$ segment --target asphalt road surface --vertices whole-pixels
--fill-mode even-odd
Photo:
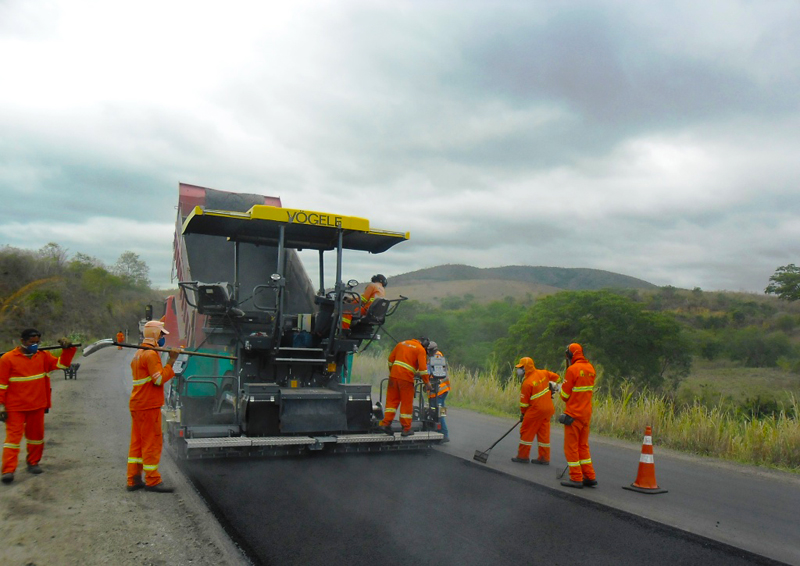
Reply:
[[[597,489],[572,490],[560,486],[556,476],[564,466],[561,426],[552,427],[552,467],[512,464],[518,438],[515,431],[493,449],[487,465],[472,461],[474,450],[485,450],[515,421],[451,408],[448,418],[452,441],[425,454],[330,455],[316,454],[308,458],[196,461],[183,466],[229,534],[260,564],[421,564],[665,564],[730,564],[771,563],[760,556],[800,566],[800,476],[661,449],[657,429],[654,433],[656,477],[669,494],[644,495],[620,489],[635,479],[641,445],[592,436],[592,455],[600,484]],[[235,548],[219,543],[225,537],[200,501],[187,507],[197,496],[165,452],[161,465],[168,481],[177,486],[177,494],[149,498],[121,491],[129,435],[130,351],[105,350],[83,359],[79,380],[54,384],[57,401],[49,417],[48,464],[56,469],[44,479],[53,487],[60,464],[67,474],[74,460],[93,462],[74,485],[86,485],[86,497],[79,507],[94,523],[71,518],[62,531],[79,545],[87,537],[95,542],[85,546],[86,564],[98,563],[107,547],[130,559],[140,554],[145,563],[234,563]],[[64,557],[63,536],[36,543]],[[120,520],[149,525],[150,535],[116,525]],[[58,442],[77,448],[67,456],[57,454]],[[102,510],[125,508],[124,518],[115,512],[106,522]],[[85,416],[85,427],[75,429],[76,414]],[[202,559],[197,559],[196,542],[203,541]],[[16,487],[29,488],[21,477]]]
[[[641,444],[592,435],[590,439],[593,461],[599,483],[598,489],[573,490],[560,485],[555,476],[566,464],[563,451],[563,426],[553,425],[551,437],[552,467],[516,465],[510,461],[517,449],[518,435],[513,432],[493,450],[486,466],[517,477],[615,509],[626,511],[644,518],[786,563],[800,565],[800,525],[797,518],[800,507],[800,475],[668,450],[661,447],[657,429],[653,431],[656,476],[659,487],[669,490],[666,494],[646,495],[621,489],[636,480]],[[448,419],[452,442],[436,449],[466,459],[471,459],[476,449],[485,450],[513,424],[514,420],[451,409]]]
[[[700,564],[704,565],[772,564],[776,562],[641,517],[522,479],[437,450],[420,453],[332,455],[256,460],[233,459],[189,461],[182,466],[229,533],[256,564],[285,565],[373,565],[377,564],[440,565],[454,564],[487,566],[542,563],[552,565]],[[545,469],[555,478],[556,469]]]

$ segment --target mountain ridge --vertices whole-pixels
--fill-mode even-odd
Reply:
[[[586,268],[568,268],[518,265],[489,268],[479,268],[463,264],[445,264],[390,276],[387,298],[395,298],[400,295],[423,302],[440,304],[443,299],[469,296],[479,302],[487,302],[508,297],[523,300],[551,294],[564,290],[635,289],[656,289],[658,286],[638,278],[602,270]]]
[[[413,282],[432,281],[499,280],[516,281],[539,284],[566,290],[592,290],[606,288],[635,289],[654,289],[658,286],[644,280],[630,276],[603,270],[588,268],[571,268],[517,265],[488,268],[479,268],[463,264],[446,264],[392,276],[392,282],[399,284],[408,284]]]

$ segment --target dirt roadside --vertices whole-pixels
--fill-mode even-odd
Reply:
[[[87,358],[75,357],[82,364],[75,380],[65,380],[62,371],[52,373],[53,407],[46,417],[45,448],[41,466],[45,473],[37,476],[26,473],[23,447],[14,483],[0,485],[0,562],[3,566],[132,564],[141,565],[191,565],[250,564],[230,540],[165,451],[159,468],[166,483],[177,488],[175,494],[125,491],[125,472],[130,429],[130,416],[127,406],[131,378],[129,364],[134,351],[106,348]],[[0,424],[0,434],[5,435],[5,428]]]

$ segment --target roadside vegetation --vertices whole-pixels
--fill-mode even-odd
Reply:
[[[606,369],[601,391],[618,397],[617,390],[625,384],[662,394],[673,401],[684,404],[697,400],[705,406],[732,406],[756,417],[775,415],[788,409],[788,392],[800,398],[800,304],[757,294],[684,290],[668,287],[652,290],[563,291],[540,298],[527,297],[482,303],[472,297],[449,297],[438,306],[408,300],[387,322],[382,348],[388,348],[397,340],[424,335],[436,341],[451,363],[472,372],[490,372],[502,380],[512,379],[512,366],[523,354],[533,357],[539,367],[559,371],[565,346],[574,340],[582,344],[590,360]]]
[[[68,336],[75,342],[86,342],[115,336],[122,329],[135,340],[138,336],[138,321],[143,317],[146,304],[158,304],[163,301],[162,294],[151,289],[148,277],[149,269],[133,252],[125,251],[114,266],[108,267],[96,258],[80,253],[69,256],[67,251],[54,242],[35,251],[6,247],[0,248],[0,346],[4,351],[17,346],[20,330],[26,327],[35,327],[43,333],[43,343],[53,345],[60,336]]]
[[[634,441],[640,440],[646,426],[651,425],[658,445],[695,453],[800,472],[800,430],[798,404],[800,397],[800,302],[794,304],[798,274],[793,265],[778,270],[766,292],[782,298],[743,293],[684,290],[671,287],[631,290],[565,291],[541,297],[507,298],[487,303],[471,296],[439,298],[437,305],[409,301],[387,322],[382,357],[395,340],[424,335],[436,341],[451,363],[453,388],[448,400],[455,406],[511,417],[518,415],[518,385],[511,368],[521,356],[532,356],[538,366],[563,374],[563,350],[572,341],[580,342],[599,373],[592,430],[608,435]],[[385,376],[385,358],[374,369]],[[372,364],[361,355],[357,366]]]

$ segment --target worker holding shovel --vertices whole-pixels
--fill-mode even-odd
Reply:
[[[543,369],[536,369],[533,358],[527,357],[522,357],[516,367],[517,376],[524,377],[521,387],[520,400],[520,409],[522,424],[520,430],[520,439],[517,456],[511,459],[517,463],[533,463],[543,465],[550,465],[550,420],[554,413],[554,408],[552,400],[552,393],[560,379],[559,374]],[[534,459],[529,459],[533,441],[538,436],[538,457]]]

